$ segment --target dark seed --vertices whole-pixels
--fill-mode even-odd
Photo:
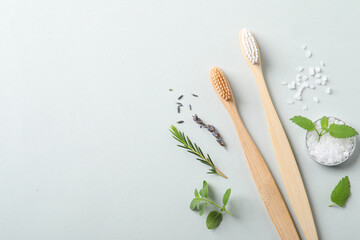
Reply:
[[[172,87],[171,89],[170,87],[169,91],[173,91]]]
[[[179,100],[183,98],[183,95],[182,95],[178,97],[178,101]]]
[[[183,106],[183,104],[179,102],[176,103],[180,106]]]
[[[180,106],[178,106],[177,109],[178,113],[180,113]]]
[[[192,111],[192,107],[189,103],[189,107],[190,111]]]
[[[180,120],[182,121],[179,121],[176,123],[180,124],[184,123],[184,121]]]
[[[195,94],[191,94],[195,97],[197,97],[199,96]]]

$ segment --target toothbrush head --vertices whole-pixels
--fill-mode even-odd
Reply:
[[[229,101],[232,97],[232,92],[229,84],[227,79],[225,75],[221,69],[215,66],[210,69],[210,73],[209,73],[212,84],[218,96],[222,99],[226,101]]]
[[[254,37],[251,32],[247,29],[243,29],[240,34],[240,36],[241,44],[244,55],[246,55],[247,59],[252,65],[259,64],[260,60],[259,54],[260,55],[259,51],[258,46]]]

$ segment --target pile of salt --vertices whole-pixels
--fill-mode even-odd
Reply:
[[[309,153],[314,160],[322,164],[327,165],[336,165],[341,163],[345,161],[350,156],[353,151],[355,147],[355,137],[347,138],[334,138],[328,133],[322,136],[318,142],[318,135],[315,130],[307,133],[306,138],[306,145]],[[329,117],[329,125],[333,123],[340,124],[345,124],[345,123],[334,118]],[[320,132],[321,128],[320,120],[315,122],[316,129]]]

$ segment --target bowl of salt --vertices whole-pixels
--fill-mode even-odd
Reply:
[[[316,131],[308,131],[305,136],[305,142],[307,151],[311,158],[315,161],[323,165],[328,166],[335,166],[340,164],[348,160],[353,153],[355,149],[356,145],[356,137],[344,138],[336,138],[332,137],[329,133],[324,134],[320,139]],[[341,125],[348,125],[343,121],[334,117],[328,117],[329,125],[333,123]],[[319,119],[314,122],[316,130],[321,133],[321,119]]]

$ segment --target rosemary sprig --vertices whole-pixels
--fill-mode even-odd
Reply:
[[[202,163],[206,165],[211,167],[207,173],[210,174],[216,174],[225,178],[227,178],[228,177],[217,168],[216,167],[211,159],[211,158],[208,153],[207,156],[204,155],[200,147],[198,147],[196,143],[192,143],[188,136],[187,136],[182,132],[177,130],[177,129],[173,124],[170,128],[170,132],[172,133],[174,139],[181,143],[181,145],[176,145],[178,146],[185,149],[190,153],[194,154],[197,158],[196,159]]]

